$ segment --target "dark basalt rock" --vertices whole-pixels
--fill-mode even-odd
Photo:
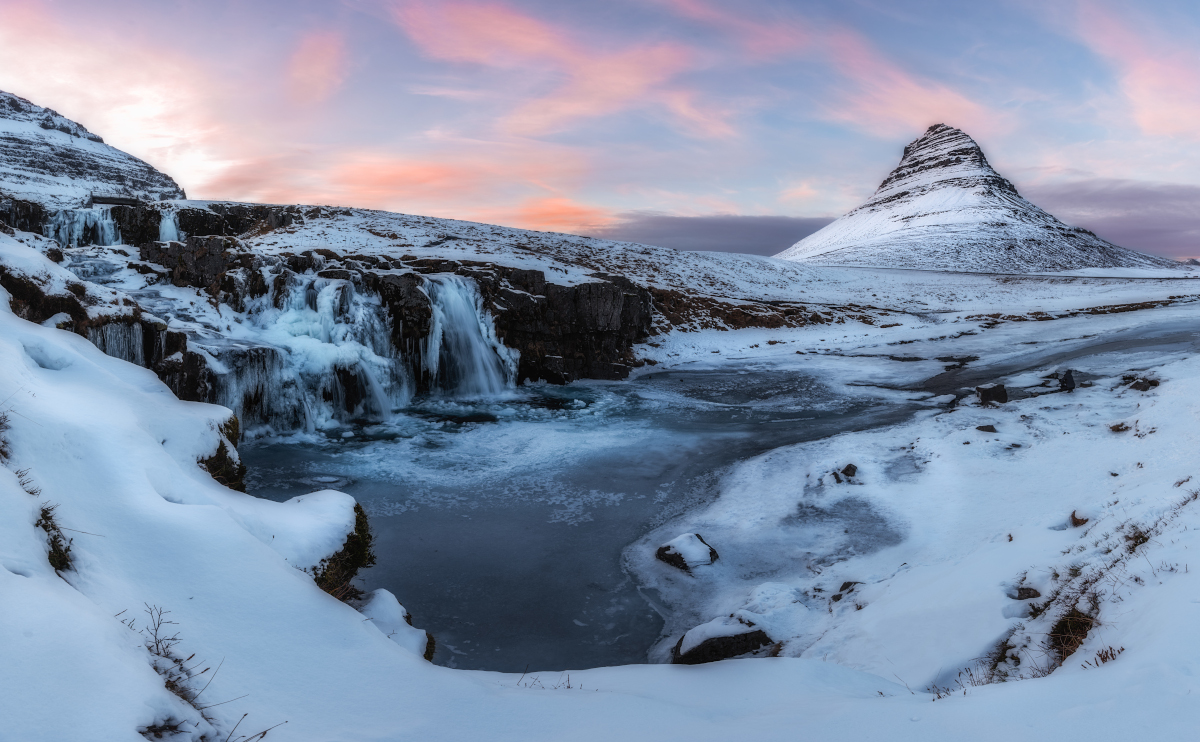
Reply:
[[[635,362],[632,345],[650,334],[654,302],[648,291],[623,277],[595,273],[596,281],[572,286],[563,286],[547,282],[542,272],[497,267],[496,271],[507,279],[507,286],[496,278],[477,279],[487,305],[493,305],[497,334],[508,347],[519,350],[518,381],[539,380],[562,384],[581,378],[624,379]]]
[[[997,384],[990,387],[977,387],[976,390],[979,396],[981,404],[1003,403],[1007,403],[1009,398],[1005,386],[1001,384]]]
[[[236,456],[230,456],[230,448],[225,441],[221,440],[215,453],[211,456],[199,462],[206,471],[219,483],[236,491],[245,492],[244,478],[246,473],[246,468]]]
[[[680,638],[671,651],[671,663],[676,664],[684,664],[691,665],[708,663],[736,657],[756,650],[772,643],[771,638],[761,629],[725,636],[710,637],[685,653],[680,651],[686,634]],[[752,623],[742,622],[752,627]]]
[[[429,298],[422,288],[424,281],[419,275],[412,273],[390,274],[380,274],[368,272],[363,277],[367,288],[379,294],[388,310],[392,323],[392,337],[394,346],[404,349],[411,354],[416,348],[416,343],[429,334],[432,322],[432,306]]]
[[[991,424],[986,425],[981,425],[976,427],[976,430],[984,432],[992,433],[996,433],[997,431],[996,427]]]
[[[1146,378],[1133,375],[1127,375],[1122,378],[1123,383],[1128,384],[1130,388],[1137,391],[1146,392],[1160,385],[1160,381],[1156,379]]]
[[[189,236],[185,242],[153,242],[142,245],[139,249],[141,259],[168,268],[171,272],[171,280],[176,285],[203,288],[215,294],[221,277],[231,266],[235,257],[232,252],[241,246],[236,239],[214,236]]]
[[[1018,587],[1016,593],[1016,600],[1024,601],[1041,597],[1041,593],[1036,589],[1029,587]]]
[[[47,220],[48,216],[46,209],[39,203],[17,199],[8,198],[0,194],[0,220],[16,230],[41,234],[42,226]]]

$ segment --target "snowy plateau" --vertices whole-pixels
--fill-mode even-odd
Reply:
[[[726,740],[1189,739],[1195,736],[1200,585],[1190,569],[1190,546],[1200,546],[1200,281],[1192,267],[1117,247],[1059,221],[1021,198],[962,131],[938,125],[907,147],[899,167],[869,202],[775,258],[670,249],[354,208],[186,200],[172,179],[46,108],[0,93],[0,740]]]

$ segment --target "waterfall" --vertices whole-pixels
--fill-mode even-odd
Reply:
[[[431,331],[425,342],[423,361],[424,369],[432,380],[432,387],[441,394],[470,397],[493,396],[510,389],[515,384],[517,355],[498,340],[491,317],[483,309],[482,300],[473,282],[456,274],[426,276],[426,290],[431,299],[433,313]]]
[[[43,227],[44,236],[54,239],[65,247],[72,247],[90,245],[112,245],[121,244],[120,228],[112,218],[111,207],[100,206],[86,209],[64,209],[53,212],[48,221]]]
[[[411,400],[413,386],[391,341],[391,327],[379,297],[358,292],[351,281],[295,274],[277,297],[273,293],[247,301],[246,314],[257,344],[206,348],[218,360],[218,399],[236,412],[247,426],[266,425],[283,430],[299,428],[313,430],[355,420],[382,421]]]
[[[180,232],[178,224],[178,211],[173,207],[161,209],[158,241],[164,242],[175,241],[182,241],[185,236]]]
[[[88,327],[87,332],[88,340],[106,354],[142,366],[146,365],[143,340],[143,329],[140,323],[109,322],[98,327]]]

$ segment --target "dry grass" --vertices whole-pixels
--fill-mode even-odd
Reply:
[[[351,583],[360,570],[373,566],[377,560],[373,551],[374,538],[365,512],[359,504],[355,504],[355,529],[347,537],[341,550],[324,560],[312,570],[313,578],[321,589],[339,600],[345,601],[361,599],[363,592]]]
[[[48,560],[51,565],[58,573],[70,569],[72,563],[71,554],[72,540],[65,537],[60,526],[57,521],[56,512],[58,505],[48,503],[40,508],[39,518],[34,525],[46,532],[49,547]]]

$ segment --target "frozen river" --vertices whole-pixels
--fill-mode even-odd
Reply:
[[[428,400],[397,414],[390,423],[321,436],[244,446],[251,494],[281,500],[319,488],[335,488],[351,494],[368,510],[377,539],[378,565],[362,574],[365,588],[389,588],[437,642],[435,662],[452,667],[509,671],[581,668],[643,662],[663,628],[653,595],[644,595],[622,567],[621,550],[658,524],[716,496],[719,478],[731,465],[776,447],[903,419],[916,406],[841,395],[818,379],[792,371],[742,368],[733,370],[669,371],[623,383],[585,382],[563,387],[541,385],[520,388],[504,398],[481,402]]]

